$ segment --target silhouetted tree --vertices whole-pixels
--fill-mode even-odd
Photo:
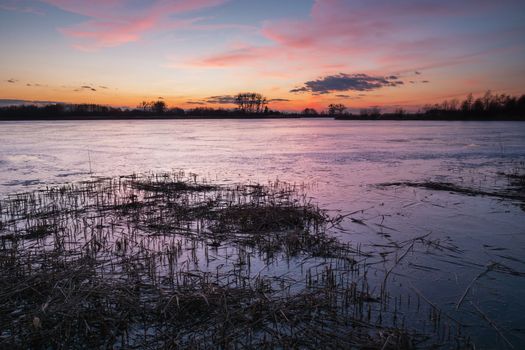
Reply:
[[[305,108],[302,113],[303,115],[307,115],[311,116],[314,115],[318,115],[318,113],[315,109],[311,108]]]
[[[166,103],[164,101],[160,100],[159,100],[155,102],[152,102],[152,108],[153,112],[158,114],[162,114],[166,111],[167,107]]]
[[[235,103],[239,111],[243,113],[261,113],[266,110],[264,109],[268,103],[267,99],[262,94],[249,92],[247,93],[240,93],[236,95],[235,99]]]
[[[167,112],[172,115],[183,115],[185,114],[185,110],[181,108],[177,107],[172,107],[174,108],[170,108]]]
[[[328,107],[328,111],[330,115],[341,114],[345,113],[344,112],[347,108],[345,105],[341,104],[330,104]]]
[[[143,101],[137,106],[138,109],[143,111],[144,112],[149,112],[151,109],[151,102]]]
[[[471,111],[473,103],[473,96],[471,92],[467,97],[461,104],[461,109],[463,113],[468,113]]]
[[[425,106],[424,113],[428,118],[451,119],[503,119],[508,118],[515,119],[519,119],[523,116],[524,110],[522,106],[520,109],[519,101],[525,96],[519,98],[505,94],[495,95],[491,91],[487,91],[483,96],[474,99],[471,93],[461,103],[457,100],[445,101],[440,104],[436,104],[432,106]]]
[[[160,100],[154,101],[142,101],[137,107],[137,109],[144,113],[148,113],[163,114],[168,110],[167,105],[165,101],[158,99]]]
[[[379,118],[381,115],[381,110],[377,107],[373,107],[366,109],[362,109],[360,110],[360,114],[362,117],[373,118]]]
[[[402,117],[406,115],[408,113],[402,108],[399,108],[395,109],[395,110],[393,114],[399,117]]]

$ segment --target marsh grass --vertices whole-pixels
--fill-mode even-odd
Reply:
[[[484,196],[517,201],[525,202],[525,175],[522,175],[499,173],[509,179],[509,187],[497,190],[487,190],[479,188],[468,187],[449,182],[428,181],[418,182],[408,182],[410,181],[399,182],[381,183],[376,186],[384,188],[391,187],[397,187],[401,186],[408,187],[420,188],[435,191],[443,191],[471,196]]]
[[[198,180],[194,174],[175,173],[147,174],[98,179],[7,196],[0,204],[0,348],[20,349],[119,348],[203,348],[342,348],[407,349],[453,339],[464,345],[454,323],[446,325],[439,317],[432,317],[433,330],[430,334],[409,328],[401,311],[403,303],[410,303],[410,298],[394,298],[389,295],[386,280],[380,290],[369,285],[367,276],[370,266],[367,261],[369,255],[328,235],[326,231],[342,218],[329,218],[326,212],[309,202],[304,187],[285,183],[218,185]],[[430,245],[424,236],[397,246],[392,270],[418,242]],[[440,313],[433,308],[429,310],[434,316]]]

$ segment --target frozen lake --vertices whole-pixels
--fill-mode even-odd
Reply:
[[[430,181],[449,183],[486,192],[497,191],[509,186],[508,179],[500,174],[525,170],[525,123],[507,122],[340,121],[308,119],[290,120],[216,120],[0,122],[0,195],[37,189],[52,184],[78,181],[95,176],[114,176],[151,171],[155,172],[182,169],[218,183],[255,182],[263,183],[277,179],[293,183],[307,183],[312,201],[329,210],[332,215],[353,213],[333,234],[343,241],[350,242],[378,255],[394,242],[400,242],[427,234],[444,248],[417,246],[393,270],[391,284],[401,293],[412,293],[414,288],[451,315],[466,322],[477,348],[503,347],[505,343],[469,302],[479,306],[517,348],[525,346],[525,302],[522,297],[525,286],[525,207],[519,201],[488,196],[476,196],[404,186],[380,187],[381,183]],[[375,274],[370,279],[380,281],[392,266],[378,259]],[[454,310],[457,302],[474,279],[464,303],[459,311]],[[478,279],[487,266],[495,267]]]

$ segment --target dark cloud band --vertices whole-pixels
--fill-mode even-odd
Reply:
[[[397,76],[393,75],[385,77],[376,77],[365,74],[350,74],[340,73],[340,74],[323,77],[316,80],[308,81],[301,87],[290,90],[291,93],[311,92],[315,94],[325,94],[333,92],[350,91],[369,91],[379,89],[385,87],[393,87],[404,84]]]

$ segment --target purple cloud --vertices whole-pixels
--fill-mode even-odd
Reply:
[[[325,94],[340,91],[367,91],[376,90],[385,87],[395,87],[404,84],[397,76],[378,77],[370,76],[366,74],[351,74],[339,73],[341,74],[327,76],[316,80],[308,81],[301,87],[290,90],[291,93],[311,92],[314,94]]]

